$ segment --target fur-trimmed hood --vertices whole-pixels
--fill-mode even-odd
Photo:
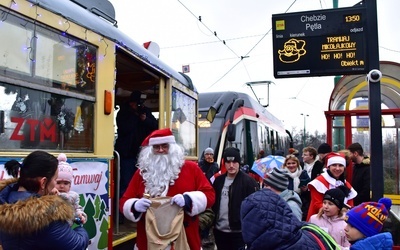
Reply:
[[[36,196],[32,194],[29,195],[30,197],[12,204],[7,203],[8,198],[17,187],[17,179],[9,179],[0,181],[0,230],[12,234],[30,234],[39,231],[47,226],[51,223],[57,221],[69,221],[73,219],[74,215],[73,207],[60,197],[55,195]]]

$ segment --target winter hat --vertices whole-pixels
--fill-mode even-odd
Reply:
[[[144,100],[140,97],[142,97],[142,93],[140,91],[136,90],[132,92],[130,96],[129,102],[135,102],[139,104],[143,103]]]
[[[150,135],[145,138],[141,145],[142,146],[150,146],[168,143],[176,143],[175,138],[169,128],[164,128],[166,129],[161,129],[153,131]]]
[[[287,189],[289,184],[289,174],[286,169],[283,169],[273,168],[271,173],[268,173],[266,178],[264,179],[264,183],[268,186],[269,186],[279,191],[283,191]]]
[[[353,208],[347,212],[345,220],[346,222],[360,231],[364,236],[369,237],[375,235],[381,232],[384,223],[388,216],[391,205],[391,200],[387,198],[383,198],[376,202],[365,202]]]
[[[308,186],[307,185],[311,180],[311,179],[308,174],[306,170],[303,170],[300,175],[299,178],[299,186],[298,186],[299,188],[304,186]]]
[[[331,153],[326,156],[327,162],[326,166],[328,167],[334,164],[340,164],[346,167],[346,159],[341,155],[337,153]]]
[[[317,154],[323,154],[332,152],[331,146],[327,143],[322,143],[318,148],[317,152],[319,153]]]
[[[205,153],[210,154],[214,154],[214,150],[211,148],[209,147],[205,149],[204,154],[207,154]]]
[[[231,161],[240,163],[241,161],[240,153],[239,149],[231,147],[229,147],[225,149],[223,154],[224,162],[231,162]]]
[[[334,188],[326,191],[324,195],[323,200],[328,200],[335,204],[340,210],[344,207],[344,203],[345,195],[343,191],[339,188]]]
[[[73,178],[73,172],[72,168],[68,162],[67,164],[67,158],[65,154],[64,153],[60,153],[57,159],[58,159],[59,163],[58,164],[58,174],[57,181],[67,181],[72,182]]]

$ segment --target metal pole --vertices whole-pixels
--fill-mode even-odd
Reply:
[[[369,98],[370,144],[370,160],[371,176],[373,176],[371,183],[372,199],[373,201],[377,201],[383,196],[384,190],[383,165],[382,133],[381,110],[381,89],[380,80],[372,82],[370,78],[368,82],[369,86]],[[378,28],[377,17],[377,5],[376,0],[364,0],[367,16],[367,27],[368,25],[367,34],[367,45],[370,62],[369,63],[369,71],[374,69],[379,70],[380,65],[379,62]]]
[[[302,113],[300,114],[304,117],[304,121],[303,125],[304,123],[303,132],[303,147],[306,147],[306,116],[310,116],[307,114]]]

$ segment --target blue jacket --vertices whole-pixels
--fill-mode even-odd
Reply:
[[[393,247],[393,243],[392,236],[390,233],[386,232],[384,233],[380,233],[373,236],[362,239],[357,241],[353,244],[351,245],[350,250],[363,250],[367,249],[370,250],[391,250]]]
[[[295,250],[317,250],[326,249],[325,247],[318,244],[315,235],[308,231],[302,229],[302,226],[307,225],[307,222],[302,222],[296,218],[291,209],[281,197],[269,189],[265,188],[252,194],[243,201],[241,205],[242,234],[248,250],[282,250],[286,249]]]
[[[28,192],[19,192],[16,179],[7,179],[0,182],[0,244],[4,250],[13,249],[21,250],[26,249],[38,249],[43,250],[47,249],[70,250],[81,250],[87,248],[89,241],[88,234],[83,227],[71,228],[68,222],[73,219],[74,215],[73,207],[59,196],[53,195],[40,196],[36,194]]]

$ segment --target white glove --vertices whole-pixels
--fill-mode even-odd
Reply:
[[[182,194],[178,194],[174,196],[171,200],[171,206],[174,203],[178,205],[180,207],[184,207],[185,205],[185,200]]]
[[[140,213],[146,212],[146,211],[150,206],[152,202],[152,201],[146,198],[142,198],[138,200],[134,203],[134,210],[138,212],[142,212]]]

